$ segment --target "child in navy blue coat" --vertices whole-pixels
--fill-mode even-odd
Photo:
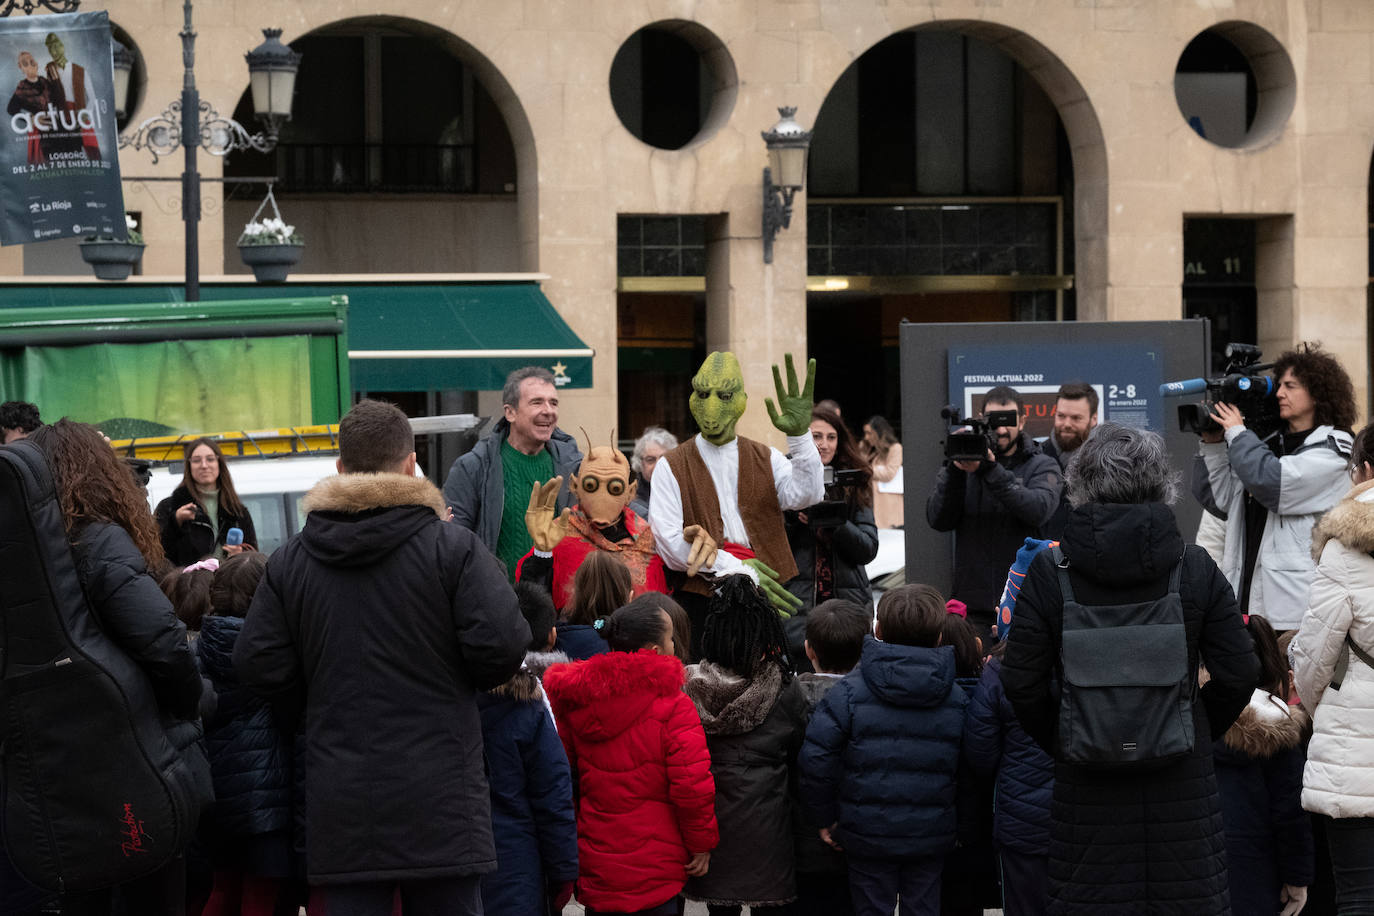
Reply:
[[[578,874],[577,835],[569,764],[536,674],[525,666],[507,682],[478,696],[487,772],[490,786],[492,823],[498,869],[482,876],[481,888],[484,911],[489,916],[542,916],[560,913],[568,901]],[[538,588],[517,582],[516,593],[532,634],[531,653],[546,649],[554,622],[552,602]]]
[[[860,916],[890,916],[899,902],[902,916],[939,914],[941,869],[947,852],[955,845],[957,826],[955,799],[966,694],[955,682],[954,649],[938,645],[946,611],[944,598],[930,586],[908,585],[885,593],[878,606],[876,637],[866,638],[858,668],[827,693],[814,712],[799,761],[803,809],[824,840],[846,851],[854,910]]]
[[[1224,829],[1232,913],[1259,916],[1296,913],[1307,900],[1307,889],[1314,877],[1314,850],[1310,818],[1302,808],[1301,799],[1305,755],[1303,741],[1311,724],[1305,711],[1286,702],[1289,686],[1287,665],[1278,649],[1274,630],[1263,616],[1250,614],[1246,625],[1260,661],[1260,682],[1249,703],[1220,741],[1213,742],[1213,754]]]

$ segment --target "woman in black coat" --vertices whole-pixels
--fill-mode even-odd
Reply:
[[[1150,767],[1102,768],[1057,761],[1051,810],[1050,913],[1108,916],[1176,914],[1194,916],[1230,913],[1220,804],[1211,748],[1244,708],[1257,679],[1258,664],[1227,581],[1202,549],[1184,544],[1169,506],[1178,490],[1162,439],[1156,434],[1104,423],[1084,446],[1067,477],[1072,510],[1061,545],[1077,601],[1084,606],[1118,605],[1155,600],[1166,594],[1174,566],[1182,563],[1180,589],[1187,646],[1187,672],[1204,663],[1212,677],[1192,702],[1194,747],[1182,757]],[[1051,754],[1056,754],[1064,601],[1052,551],[1043,551],[1034,559],[1019,597],[1002,671],[1004,689],[1025,731]]]
[[[251,516],[235,491],[230,473],[219,446],[208,438],[200,437],[187,444],[184,453],[183,481],[170,496],[160,502],[154,512],[167,560],[184,567],[221,549],[225,555],[234,555],[246,548],[257,549],[257,539]],[[243,533],[242,546],[226,545],[226,536],[231,528],[239,528]]]
[[[878,553],[878,536],[872,505],[871,468],[859,453],[854,438],[838,414],[823,408],[814,408],[810,430],[824,466],[847,475],[848,479],[826,487],[825,501],[805,510],[784,512],[785,529],[799,574],[785,584],[789,591],[803,602],[786,626],[793,665],[800,671],[812,670],[803,649],[806,614],[813,606],[832,598],[844,599],[870,609],[873,605],[872,589],[865,567]]]

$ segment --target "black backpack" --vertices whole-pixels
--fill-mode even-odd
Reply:
[[[68,541],[49,468],[40,450],[28,440],[0,449],[0,717],[4,844],[16,871],[38,887],[67,894],[118,885],[158,870],[187,847],[202,807],[212,796],[208,764],[196,740],[197,724],[163,722],[151,683],[144,671],[104,634],[87,603]]]
[[[1116,767],[1156,765],[1191,753],[1195,744],[1193,706],[1198,692],[1197,673],[1188,663],[1188,647],[1180,589],[1182,558],[1171,572],[1167,594],[1154,600],[1117,605],[1088,606],[1077,603],[1070,580],[1069,565],[1058,546],[1050,548],[1063,595],[1062,678],[1056,756],[1060,761],[1089,766]]]

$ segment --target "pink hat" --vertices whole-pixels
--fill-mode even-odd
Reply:
[[[963,602],[956,599],[949,599],[946,603],[946,609],[948,613],[957,615],[966,619],[967,617],[967,605]]]

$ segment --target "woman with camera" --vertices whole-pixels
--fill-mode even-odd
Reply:
[[[867,608],[872,606],[872,591],[864,566],[875,558],[879,546],[872,507],[871,468],[860,454],[854,439],[838,414],[817,406],[812,412],[811,433],[825,468],[825,500],[803,510],[785,512],[786,531],[799,573],[786,584],[789,591],[804,602],[795,620],[816,604],[831,598],[847,599]]]

